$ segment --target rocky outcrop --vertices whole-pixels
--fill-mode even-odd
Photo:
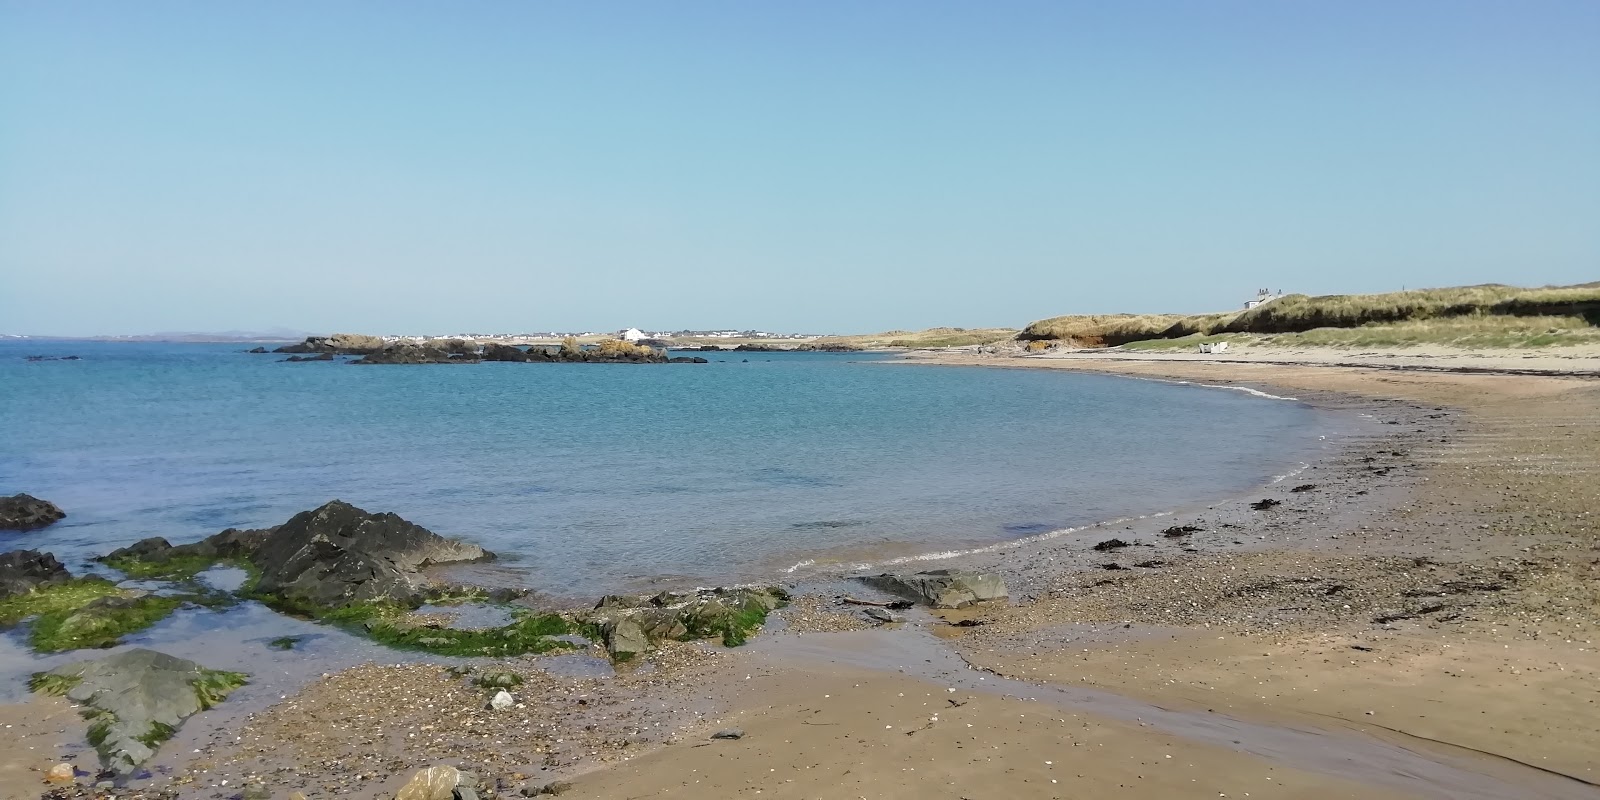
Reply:
[[[282,346],[272,352],[289,354],[322,353],[350,355],[366,355],[385,348],[385,341],[380,337],[358,334],[340,333],[326,337],[310,336],[300,343]]]
[[[454,353],[439,346],[404,343],[395,343],[383,347],[352,363],[360,365],[383,364],[432,364],[455,363],[476,363],[479,359],[476,354]]]
[[[668,359],[669,363],[691,363],[700,364],[709,363],[708,360],[702,357],[673,357]]]
[[[254,594],[294,608],[312,612],[375,601],[414,606],[421,603],[426,582],[418,572],[428,565],[493,559],[493,555],[474,544],[444,538],[391,513],[372,514],[337,499],[317,509],[300,513],[271,531],[249,557],[261,573]]]
[[[97,660],[77,662],[35,675],[29,686],[35,691],[62,695],[84,707],[84,714],[91,722],[89,734],[106,767],[123,776],[131,773],[153,756],[160,743],[169,738],[188,718],[216,704],[247,680],[242,674],[207,669],[196,663],[147,649],[133,649]]]
[[[134,577],[183,578],[223,561],[250,567],[259,575],[246,594],[283,608],[313,615],[359,603],[382,602],[414,607],[439,593],[439,587],[432,586],[419,572],[428,565],[493,559],[493,555],[474,544],[444,538],[391,513],[370,513],[338,500],[299,514],[271,529],[229,529],[195,543],[175,546],[161,537],[150,537],[96,559]],[[483,594],[492,601],[503,602],[515,595],[508,591]],[[459,593],[467,593],[467,587],[452,587]]]
[[[483,361],[507,362],[526,362],[530,360],[529,353],[521,348],[497,343],[491,343],[484,346],[481,357]]]
[[[1008,595],[1004,582],[999,576],[991,574],[961,573],[946,569],[902,575],[886,573],[874,576],[857,576],[859,580],[874,588],[940,609],[962,608],[977,603],[1005,599]]]
[[[27,594],[43,586],[59,584],[68,581],[71,576],[63,565],[50,553],[42,553],[36,550],[19,550],[0,554],[0,599]]]
[[[132,569],[144,574],[158,575],[163,571],[158,568],[164,565],[181,566],[187,571],[196,566],[196,562],[240,561],[249,559],[274,529],[234,529],[230,528],[198,542],[175,546],[159,536],[148,538],[94,559],[119,569]]]
[[[596,630],[602,642],[616,660],[625,661],[656,647],[661,641],[718,638],[727,646],[739,645],[764,622],[768,613],[787,604],[789,595],[780,587],[735,587],[699,590],[685,593],[664,592],[653,596],[605,596],[593,610],[575,615],[575,620]]]
[[[65,517],[65,513],[58,507],[51,503],[26,494],[18,494],[10,497],[0,497],[0,529],[9,530],[30,530],[45,527]]]
[[[306,356],[292,355],[287,358],[281,360],[281,362],[292,363],[320,361],[331,361],[335,360],[334,353],[325,352],[312,356]]]

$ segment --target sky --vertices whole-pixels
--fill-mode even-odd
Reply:
[[[1600,4],[1592,0],[967,2],[880,0],[749,2],[130,2],[0,0],[0,334],[85,335],[270,329],[419,333],[732,327],[834,333],[949,326],[1011,326],[1066,313],[1191,312],[1235,309],[1259,287],[1320,294],[1494,282],[1534,285],[1600,280]]]

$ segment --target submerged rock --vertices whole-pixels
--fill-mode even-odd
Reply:
[[[27,594],[42,586],[63,583],[71,577],[65,567],[50,553],[45,553],[35,550],[19,550],[0,554],[0,599]]]
[[[47,526],[65,517],[65,513],[54,504],[24,493],[8,497],[0,497],[0,530],[30,530]]]
[[[91,722],[89,736],[106,767],[119,774],[129,774],[155,754],[156,749],[182,725],[184,720],[222,701],[227,695],[247,681],[243,674],[207,669],[196,663],[147,649],[133,649],[97,660],[76,662],[34,676],[29,687],[36,691],[63,695],[84,706],[84,716]]]
[[[998,575],[982,573],[961,573],[948,570],[936,570],[905,575],[885,574],[873,576],[858,576],[859,580],[877,589],[938,608],[947,609],[962,608],[976,603],[1004,599],[1009,596],[1003,581]]]

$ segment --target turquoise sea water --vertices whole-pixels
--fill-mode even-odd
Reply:
[[[28,492],[61,504],[70,517],[43,532],[0,534],[0,547],[48,548],[70,564],[151,535],[186,543],[228,527],[266,527],[336,497],[374,511],[393,511],[441,534],[475,541],[504,556],[502,578],[558,595],[580,597],[643,586],[653,576],[712,583],[777,575],[799,560],[844,554],[848,560],[968,547],[1111,518],[1175,508],[1238,491],[1294,469],[1315,448],[1330,422],[1307,406],[1229,391],[1112,377],[1037,371],[893,365],[874,355],[726,353],[703,365],[506,364],[354,367],[343,363],[278,364],[279,355],[245,355],[237,345],[0,342],[0,493]],[[29,354],[82,356],[80,361],[27,362]]]

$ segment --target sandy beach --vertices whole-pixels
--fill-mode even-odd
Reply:
[[[514,714],[495,714],[442,667],[370,665],[331,675],[242,720],[221,707],[192,721],[165,749],[155,779],[119,797],[308,797],[392,797],[418,768],[445,763],[478,773],[488,795],[523,796],[547,786],[571,797],[1363,797],[1599,797],[1600,656],[1592,639],[1599,608],[1600,383],[1578,376],[1448,372],[1454,361],[1381,368],[1106,354],[1019,358],[971,354],[915,356],[923,363],[1069,369],[1251,388],[1364,419],[1345,447],[1294,476],[1241,497],[1157,517],[1109,524],[913,565],[995,571],[1007,578],[1013,602],[935,614],[912,609],[903,623],[872,628],[835,599],[852,584],[812,578],[796,587],[801,597],[743,649],[690,645],[665,649],[616,677],[550,674],[534,660],[496,664],[530,675]],[[38,797],[43,772],[67,753],[88,769],[80,721],[52,706],[48,717],[18,706],[1,708],[0,773],[8,797]],[[1592,373],[1594,361],[1549,358],[1552,373]],[[88,788],[56,789],[57,797],[94,795]],[[709,738],[731,728],[740,739]],[[1093,548],[1114,537],[1126,546]]]

